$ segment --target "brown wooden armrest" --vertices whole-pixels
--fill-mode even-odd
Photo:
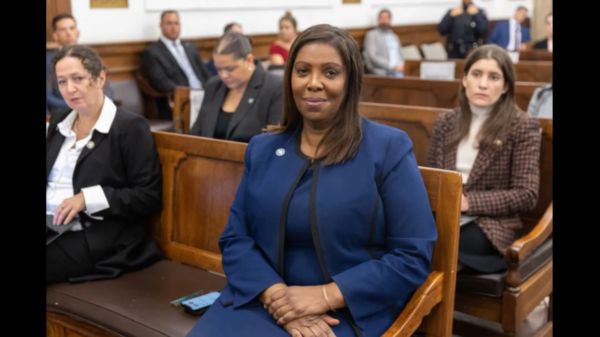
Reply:
[[[529,234],[514,242],[513,245],[508,248],[506,254],[505,259],[509,267],[515,267],[522,263],[529,254],[536,249],[552,234],[553,228],[553,203],[551,203],[538,223]]]
[[[430,313],[433,307],[442,301],[443,289],[443,282],[444,276],[442,272],[437,271],[433,271],[422,285],[417,290],[400,315],[388,330],[381,337],[410,337],[417,329],[421,323],[424,317]]]

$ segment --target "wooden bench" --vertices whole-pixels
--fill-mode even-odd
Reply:
[[[553,63],[548,61],[520,61],[514,65],[516,73],[516,79],[520,82],[552,82],[553,68]],[[406,60],[404,72],[405,76],[414,77],[421,77],[420,70],[422,62],[441,62],[439,61],[428,61]],[[461,79],[464,74],[465,60],[457,59],[450,59],[442,62],[453,62],[456,64],[455,69],[455,79]]]
[[[482,276],[474,275],[458,275],[457,288],[456,310],[484,319],[502,324],[504,331],[516,333],[529,313],[547,296],[552,297],[552,239],[547,239],[552,236],[553,164],[553,119],[540,119],[542,136],[540,160],[540,186],[538,202],[534,210],[523,215],[523,231],[526,235],[515,242],[506,252],[506,260],[509,267],[508,273]],[[419,165],[425,165],[434,123],[438,114],[452,110],[381,104],[360,103],[360,113],[371,120],[404,130],[413,141],[414,151]],[[455,327],[455,333],[461,336],[481,336],[486,333],[462,322]],[[552,323],[552,304],[549,310],[549,320],[540,333],[551,333]],[[496,296],[491,296],[489,289],[496,285]],[[479,294],[469,293],[473,290],[485,289]],[[499,295],[497,289],[505,289]]]
[[[201,89],[192,89],[188,87],[178,86],[174,89],[173,97],[173,101],[174,105],[173,110],[173,120],[176,133],[189,134],[192,127],[191,120],[190,107],[191,109],[190,91],[197,90]]]
[[[519,56],[519,63],[522,61],[553,61],[553,53],[546,50],[541,50],[533,49],[535,50],[530,50],[520,51]]]
[[[394,78],[365,75],[363,79],[363,86],[360,101],[365,102],[429,107],[453,109],[459,105],[458,96],[460,84],[460,80],[449,81],[435,80],[428,80],[417,78],[404,78],[400,79]],[[547,83],[517,82],[515,90],[515,97],[517,106],[524,111],[526,111],[535,89]]]
[[[144,336],[185,336],[196,322],[197,318],[184,314],[182,308],[171,307],[168,302],[201,289],[205,291],[220,290],[225,283],[218,244],[218,240],[227,221],[228,213],[243,172],[243,161],[246,144],[169,133],[153,132],[163,169],[163,207],[161,215],[155,219],[151,227],[152,234],[168,258],[144,270],[127,274],[117,279],[73,285],[63,284],[47,287],[47,336]],[[397,320],[383,336],[388,337],[410,336],[418,328],[429,336],[451,337],[456,271],[462,182],[459,173],[426,168],[421,168],[438,231],[438,239],[434,247],[431,275],[415,293]]]

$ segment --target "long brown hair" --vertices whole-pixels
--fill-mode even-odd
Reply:
[[[343,61],[346,72],[346,94],[334,118],[332,126],[316,148],[323,146],[322,156],[326,156],[324,165],[341,163],[355,156],[358,150],[362,137],[361,119],[358,108],[363,76],[363,66],[362,59],[358,45],[351,35],[345,30],[325,24],[310,27],[301,33],[292,44],[284,73],[284,99],[282,119],[280,126],[268,126],[267,130],[277,133],[281,133],[291,129],[301,133],[303,125],[303,118],[294,100],[291,82],[292,73],[295,61],[301,48],[308,44],[319,43],[330,45],[338,51]]]
[[[504,143],[512,125],[513,121],[518,114],[523,112],[516,106],[515,99],[515,87],[516,77],[513,63],[510,57],[506,51],[498,46],[494,45],[484,45],[474,50],[467,59],[465,64],[463,76],[467,76],[472,66],[478,61],[484,59],[492,59],[497,62],[503,74],[504,84],[508,89],[494,104],[488,117],[483,124],[477,138],[479,146],[490,146]],[[446,151],[457,145],[469,135],[472,115],[465,87],[461,81],[459,92],[459,99],[460,113],[451,139],[446,145]]]

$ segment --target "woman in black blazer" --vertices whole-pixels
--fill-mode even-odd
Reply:
[[[242,142],[249,142],[252,137],[261,133],[267,125],[276,125],[280,123],[283,108],[282,95],[282,77],[266,72],[259,62],[254,60],[251,50],[250,42],[247,37],[239,33],[231,31],[222,36],[218,41],[213,52],[213,58],[219,77],[212,77],[205,86],[205,96],[197,120],[190,131],[191,135]]]
[[[74,222],[73,228],[63,234],[46,246],[46,284],[65,282],[80,282],[117,277],[125,272],[145,267],[162,258],[162,254],[150,237],[146,236],[146,225],[149,217],[161,209],[162,175],[158,152],[147,121],[142,117],[119,108],[101,91],[107,78],[100,58],[91,48],[79,45],[62,48],[55,56],[52,63],[60,91],[71,110],[55,114],[51,118],[47,132],[46,155],[46,212],[52,219],[53,225],[58,226]]]

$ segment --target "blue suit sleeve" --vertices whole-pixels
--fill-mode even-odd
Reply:
[[[402,132],[392,139],[389,145],[383,171],[380,191],[386,227],[386,247],[387,253],[380,258],[365,262],[334,276],[333,279],[340,289],[353,317],[358,320],[386,309],[402,300],[406,303],[411,295],[426,279],[430,273],[433,245],[437,238],[437,232],[424,183],[412,149],[412,143],[406,134]]]
[[[219,75],[214,64],[214,61],[212,57],[206,64],[206,69],[210,77]]]
[[[496,24],[493,30],[488,39],[488,44],[494,44],[499,45],[500,35],[500,24]]]
[[[267,260],[266,256],[257,245],[250,231],[247,221],[245,209],[246,205],[246,190],[251,168],[251,151],[253,144],[253,140],[251,140],[246,150],[244,162],[244,172],[236,194],[234,202],[230,209],[228,222],[219,241],[219,246],[222,253],[222,266],[225,272],[229,286],[235,291],[234,308],[248,303],[258,296],[264,290],[277,283],[285,283]]]
[[[62,97],[58,97],[54,96],[51,89],[47,89],[47,105],[48,107],[57,108],[68,108],[68,106]]]
[[[523,36],[522,43],[529,42],[531,41],[531,36],[530,32],[531,32],[529,28],[525,28],[524,30],[523,28]]]
[[[54,95],[50,81],[53,80],[50,77],[52,65],[51,66],[52,53],[47,53],[46,58],[46,88],[47,108],[68,108],[68,106],[62,97],[58,97]]]

